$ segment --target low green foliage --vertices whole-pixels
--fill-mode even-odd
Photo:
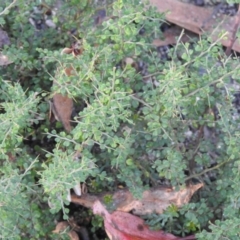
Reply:
[[[2,239],[60,239],[50,234],[55,225],[54,220],[59,219],[57,212],[62,211],[65,219],[69,215],[67,192],[79,182],[86,182],[90,192],[94,194],[104,191],[115,191],[119,186],[126,186],[138,198],[146,188],[159,185],[161,181],[167,181],[177,188],[185,185],[186,182],[205,182],[204,188],[193,198],[192,202],[178,209],[174,206],[169,207],[164,214],[147,216],[150,225],[180,235],[196,233],[199,239],[239,239],[239,199],[240,194],[239,185],[239,117],[233,102],[236,92],[230,76],[239,84],[240,66],[238,59],[226,58],[219,43],[212,43],[205,37],[190,44],[179,43],[169,51],[169,61],[162,61],[152,43],[153,39],[162,37],[159,26],[164,20],[164,16],[134,0],[117,0],[113,3],[108,3],[107,14],[110,18],[97,27],[94,23],[94,16],[97,7],[93,1],[63,1],[62,6],[52,18],[58,28],[46,28],[38,30],[29,23],[29,16],[39,1],[19,1],[5,14],[0,16],[0,23],[11,39],[11,46],[5,46],[3,52],[14,62],[1,68],[0,91],[0,158],[1,162],[0,195],[0,235]],[[66,133],[60,124],[52,125],[48,119],[48,101],[56,92],[65,94],[74,99],[77,114],[74,119],[74,127],[70,133]],[[70,46],[69,42],[82,39],[83,54],[78,56],[60,54],[62,49]],[[143,61],[148,67],[148,72],[143,76],[143,69],[138,69],[123,59],[130,58],[135,64]],[[76,74],[69,77],[65,76],[64,69],[71,65]],[[96,217],[92,224],[94,231],[103,224]],[[49,0],[44,3],[50,8],[54,8],[54,1]],[[111,195],[107,195],[104,201],[111,206]],[[68,32],[75,31],[74,39]],[[5,1],[7,7],[11,2]],[[144,34],[138,33],[144,29]]]

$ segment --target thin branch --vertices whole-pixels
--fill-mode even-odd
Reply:
[[[151,77],[153,77],[160,74],[163,74],[163,71],[159,71],[161,72],[157,72],[144,76],[143,75],[143,79],[147,79]]]
[[[14,0],[12,3],[1,12],[0,11],[0,16],[4,14],[12,7],[13,7],[13,6],[17,1],[18,0]]]
[[[214,170],[219,168],[224,165],[230,162],[230,159],[227,160],[218,164],[211,168],[206,169],[200,173],[194,174],[186,178],[185,177],[185,181],[189,180],[193,178],[196,178],[206,173]]]
[[[225,77],[230,76],[237,70],[235,69],[239,69],[240,67],[237,67],[231,71],[227,73],[221,77],[220,78],[208,83],[205,85],[191,92],[184,96],[185,97],[190,97],[194,95],[198,92],[206,87],[222,82]]]
[[[139,102],[140,102],[146,106],[152,109],[152,107],[147,103],[143,100],[137,97],[136,94],[131,95],[129,96],[131,97]]]
[[[33,160],[35,161],[32,161],[30,165],[28,167],[24,172],[23,176],[25,176],[28,172],[29,171],[33,168],[33,166],[38,160],[38,156]]]

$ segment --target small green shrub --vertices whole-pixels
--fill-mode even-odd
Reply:
[[[169,61],[162,61],[152,43],[153,39],[162,37],[158,25],[164,21],[164,16],[157,13],[153,7],[148,8],[134,0],[119,0],[108,4],[107,13],[110,18],[97,27],[93,24],[96,7],[92,1],[65,1],[53,17],[58,28],[48,28],[37,31],[29,22],[29,15],[37,5],[38,1],[24,1],[18,0],[6,15],[0,15],[0,22],[12,41],[3,51],[14,63],[1,68],[0,103],[0,158],[1,162],[0,207],[1,239],[53,239],[58,237],[48,234],[54,229],[55,221],[59,218],[57,213],[62,210],[66,219],[69,210],[67,198],[68,190],[80,182],[86,182],[91,193],[115,190],[118,185],[127,186],[135,196],[140,197],[143,190],[167,181],[176,187],[184,186],[186,182],[204,182],[205,186],[193,199],[193,201],[179,210],[172,206],[161,216],[152,215],[148,217],[150,225],[181,235],[196,233],[199,239],[239,239],[239,162],[239,119],[233,102],[236,92],[231,81],[231,77],[239,84],[240,67],[238,59],[226,58],[219,43],[210,43],[206,36],[192,45],[179,43],[169,51]],[[77,113],[74,119],[74,129],[69,133],[65,133],[61,125],[54,126],[48,119],[48,100],[56,92],[65,94],[74,99]],[[83,53],[76,57],[69,55],[61,55],[61,50],[77,39],[82,41]],[[137,63],[142,61],[148,65],[148,72],[143,76],[140,70],[125,62],[126,57]],[[63,70],[71,65],[76,75],[66,77]],[[55,2],[48,0],[45,4],[51,9]],[[101,224],[96,218],[92,228],[96,228]],[[68,32],[77,29],[74,38]],[[79,158],[74,160],[76,151],[80,152]],[[11,3],[5,0],[6,7]],[[144,34],[138,34],[144,28]]]

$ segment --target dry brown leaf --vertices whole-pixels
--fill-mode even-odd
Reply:
[[[70,237],[70,240],[79,240],[79,236],[78,235],[75,231],[72,230],[68,232],[68,236]]]
[[[73,49],[71,48],[64,48],[61,52],[61,54],[71,54],[73,51]]]
[[[167,11],[166,18],[168,21],[188,30],[198,34],[207,34],[215,41],[219,39],[219,35],[223,30],[227,33],[225,38],[220,41],[225,46],[229,46],[230,42],[232,27],[234,25],[235,17],[223,16],[217,18],[213,18],[213,14],[214,10],[213,8],[204,8],[192,5],[193,4],[188,4],[173,0],[167,0],[163,1],[155,0],[150,0],[150,4],[157,7],[158,11],[162,13],[166,13]],[[240,52],[240,45],[239,41],[235,41],[235,42],[232,48],[234,50]]]
[[[182,29],[178,26],[174,26],[166,30],[163,34],[164,38],[163,40],[159,39],[155,39],[152,44],[158,47],[161,46],[171,45],[175,45],[177,42],[178,41],[184,42],[188,42],[195,37],[199,36],[198,35],[187,30],[185,30],[182,34]]]
[[[53,113],[55,118],[59,121],[61,121],[66,131],[69,132],[71,131],[71,126],[70,122],[73,108],[73,100],[67,96],[62,96],[64,95],[58,93],[53,96],[53,100],[51,105],[51,109]],[[76,55],[82,54],[83,50],[81,47],[81,43],[77,42],[71,47],[73,48],[64,48],[61,53],[62,54],[73,54],[73,56],[78,56]],[[66,75],[69,76],[74,75],[74,70],[72,67],[68,67],[64,69]],[[54,84],[56,84],[55,81]]]
[[[71,202],[81,205],[87,208],[92,208],[95,201],[103,198],[101,197],[103,196],[96,196],[88,194],[83,195],[80,197],[74,194],[71,194]]]
[[[231,54],[232,48],[237,38],[237,32],[239,28],[240,22],[240,4],[238,7],[238,11],[234,18],[234,23],[230,30],[229,37],[229,43],[227,47],[225,52],[226,56],[230,56]]]
[[[115,209],[119,211],[128,212],[132,211],[134,213],[138,215],[143,215],[147,214],[156,213],[161,214],[168,207],[173,204],[179,207],[189,202],[192,196],[197,190],[204,185],[200,183],[195,185],[189,185],[188,187],[178,190],[180,191],[175,191],[173,188],[161,187],[155,189],[151,189],[143,192],[142,199],[135,199],[129,191],[125,190],[120,190],[111,195],[113,200],[111,204]],[[74,195],[71,195],[71,202],[77,203],[86,207],[92,208],[93,204],[97,199],[104,203],[104,198],[107,194],[100,196],[92,196],[87,194],[80,197],[80,198]]]
[[[55,228],[52,232],[55,233],[60,233],[66,230],[69,225],[67,221],[61,221],[63,222],[58,222]]]
[[[70,223],[66,221],[61,221],[63,222],[58,222],[55,228],[52,232],[58,234],[59,234],[67,230],[67,228],[71,226],[72,228],[71,223],[70,221]],[[78,234],[73,230],[71,230],[67,233],[70,239],[71,240],[79,240]]]
[[[66,131],[69,132],[71,131],[71,126],[70,121],[73,108],[73,100],[67,96],[63,96],[63,95],[58,93],[53,96],[52,105],[52,109],[51,109],[54,115],[57,120],[61,121]]]
[[[163,1],[155,0],[149,0],[150,4],[156,6],[159,12],[163,13],[167,13],[166,16],[166,20],[177,25],[189,30],[198,34],[202,34],[201,28],[203,21],[207,19],[213,11],[210,9],[206,9],[190,4],[188,4],[173,0],[167,0]]]
[[[127,191],[128,192],[124,192],[118,191],[113,197],[114,201],[117,206],[117,210],[127,212],[133,211],[134,214],[141,215],[150,214],[154,212],[160,214],[168,207],[172,204],[178,207],[180,207],[185,204],[189,202],[191,198],[195,191],[196,191],[204,185],[202,184],[198,184],[196,185],[191,185],[186,188],[176,191],[171,188],[160,188],[152,190],[145,191],[141,200],[134,199],[131,193]]]
[[[196,238],[193,235],[188,237],[181,238],[165,232],[161,230],[156,231],[150,230],[148,226],[144,222],[142,219],[129,213],[118,211],[116,211],[111,214],[109,213],[100,201],[96,201],[93,206],[93,213],[101,216],[104,218],[104,222],[105,230],[110,240],[118,240],[116,239],[123,240],[181,240],[179,239],[186,240],[192,240]]]

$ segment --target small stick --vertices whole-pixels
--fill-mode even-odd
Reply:
[[[10,8],[14,7],[13,6],[17,1],[18,0],[14,0],[10,5],[9,3],[9,7],[8,5],[1,13],[0,11],[0,16],[7,13],[8,10],[9,12]]]

